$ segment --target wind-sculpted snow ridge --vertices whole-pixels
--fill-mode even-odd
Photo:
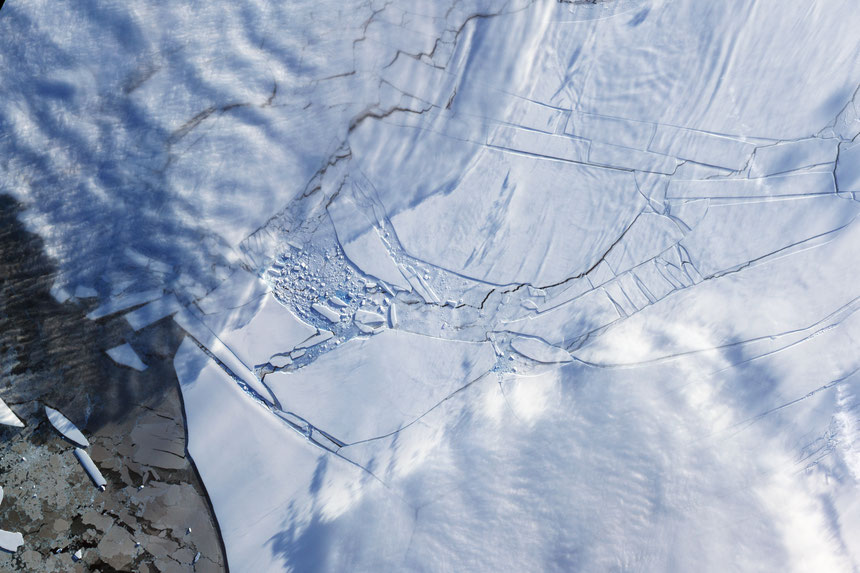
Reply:
[[[54,296],[103,298],[92,319],[124,311],[135,330],[172,313],[189,335],[174,357],[188,423],[189,450],[211,497],[232,571],[320,570],[522,571],[623,570],[854,571],[860,567],[860,372],[860,270],[860,170],[860,15],[853,2],[749,1],[728,9],[691,0],[314,2],[214,4],[188,11],[172,3],[74,5],[63,2],[11,3],[0,17],[0,57],[6,80],[0,84],[0,188],[29,204],[27,223],[42,234],[61,268]]]

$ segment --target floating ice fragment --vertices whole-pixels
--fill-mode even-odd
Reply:
[[[132,327],[136,331],[150,325],[167,316],[171,315],[180,310],[181,306],[175,295],[171,293],[159,299],[153,301],[140,308],[125,315],[126,320]]]
[[[99,490],[104,491],[106,487],[106,481],[97,467],[86,451],[79,448],[76,448],[74,453],[81,465],[90,477]]]
[[[72,556],[73,560],[73,561],[77,562],[81,560],[83,556],[82,548],[81,550],[80,548],[74,552]]]
[[[4,530],[0,530],[0,548],[6,551],[13,553],[16,551],[19,546],[23,544],[23,535],[19,532],[9,532]]]
[[[511,342],[512,347],[519,353],[538,362],[547,363],[570,362],[572,359],[569,353],[562,349],[548,344],[540,340],[532,338],[516,338]]]
[[[359,268],[367,274],[405,289],[410,288],[402,275],[370,218],[362,212],[352,199],[345,195],[340,195],[327,208],[337,234],[338,239],[347,257]]]
[[[840,192],[855,192],[860,191],[860,142],[843,145],[840,150],[839,159],[836,167],[835,174],[836,181]]]
[[[0,400],[0,424],[8,425],[16,427],[24,427],[23,423],[5,403],[1,398]]]
[[[340,314],[327,306],[323,304],[319,303],[312,303],[312,309],[318,313],[331,322],[336,323],[340,321]]]
[[[130,248],[126,248],[125,253],[131,261],[140,266],[159,273],[167,273],[171,271],[173,267],[153,258],[138,252]]]
[[[301,349],[308,348],[326,341],[333,337],[334,333],[330,331],[326,330],[321,330],[315,335],[309,338],[294,348]],[[296,358],[295,354],[293,354],[293,358]]]
[[[397,328],[398,324],[398,320],[395,305],[393,302],[389,308],[389,321],[391,329]]]
[[[291,410],[300,413],[308,422],[347,443],[367,439],[397,430],[420,416],[453,392],[488,372],[496,362],[490,344],[439,339],[398,330],[379,329],[380,333],[370,338],[355,338],[345,343],[336,351],[323,354],[309,365],[294,372],[279,371],[266,376],[267,382],[282,404],[289,404]]]
[[[349,305],[341,299],[337,296],[332,296],[329,300],[328,302],[333,305],[336,306],[341,307],[345,307]]]
[[[146,370],[147,365],[142,362],[131,346],[127,343],[107,350],[106,352],[117,364],[124,365],[139,371]]]
[[[382,315],[375,312],[364,310],[357,310],[354,316],[354,319],[356,323],[377,327],[385,323],[385,319]]]
[[[74,297],[80,299],[97,297],[98,293],[95,289],[81,285],[80,285],[75,288]]]
[[[834,162],[837,155],[837,140],[833,139],[810,138],[756,148],[750,167],[750,177],[762,177],[794,170],[804,167]]]
[[[269,362],[273,367],[278,368],[282,368],[292,363],[292,361],[290,357],[286,355],[277,355],[270,358]]]
[[[89,446],[89,442],[79,429],[67,418],[58,411],[45,405],[45,411],[48,418],[53,427],[67,439],[81,447],[85,448]]]
[[[86,315],[89,320],[96,320],[114,314],[123,310],[149,302],[158,298],[164,295],[162,289],[154,289],[146,291],[120,296],[112,299],[97,308]]]
[[[174,315],[174,321],[199,343],[204,346],[234,374],[263,399],[270,404],[274,403],[270,392],[257,378],[245,364],[202,322],[187,309],[183,309]]]
[[[68,300],[71,296],[69,292],[64,288],[55,283],[50,290],[50,294],[54,297],[57,302],[62,304]]]

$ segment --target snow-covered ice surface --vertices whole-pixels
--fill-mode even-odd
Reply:
[[[745,0],[729,6],[692,0],[434,0],[208,3],[191,10],[174,2],[7,2],[0,16],[0,186],[28,206],[24,222],[42,235],[60,270],[51,293],[70,304],[98,297],[92,320],[123,311],[134,329],[169,315],[189,334],[174,357],[187,415],[189,450],[214,505],[232,571],[322,570],[511,571],[629,570],[854,571],[860,568],[860,269],[860,94],[860,14],[853,1]]]

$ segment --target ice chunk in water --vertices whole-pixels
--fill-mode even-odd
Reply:
[[[56,409],[45,406],[45,411],[48,418],[53,427],[67,439],[84,448],[89,447],[89,442],[83,434],[72,422]]]

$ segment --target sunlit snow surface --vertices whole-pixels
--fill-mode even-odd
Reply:
[[[174,357],[187,415],[189,450],[213,503],[232,571],[854,571],[860,568],[860,266],[860,95],[860,13],[854,0],[667,1],[443,0],[145,3],[8,1],[0,14],[0,190],[26,203],[26,224],[42,235],[60,270],[53,292],[61,300],[99,296],[92,320],[124,311],[136,330],[172,313],[189,335]]]

